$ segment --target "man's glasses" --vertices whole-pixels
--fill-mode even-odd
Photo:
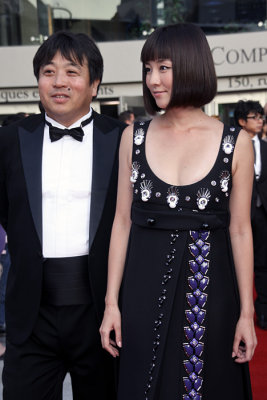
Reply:
[[[254,115],[252,116],[247,116],[246,119],[248,119],[261,120],[265,121],[265,116],[263,115]]]

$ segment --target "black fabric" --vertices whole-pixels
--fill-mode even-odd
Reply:
[[[190,210],[184,210],[183,213],[178,213],[175,215],[169,213],[169,210],[157,210],[152,205],[149,209],[141,208],[135,203],[133,203],[131,211],[131,219],[134,224],[156,230],[161,229],[170,230],[170,229],[182,231],[191,229],[192,230],[201,230],[225,228],[229,227],[229,213],[225,211],[218,211],[211,214],[210,212],[198,214]]]
[[[5,366],[3,374],[3,400],[62,400],[62,384],[67,372],[69,371],[72,383],[73,400],[116,400],[115,396],[113,358],[106,353],[101,347],[96,316],[93,304],[57,307],[44,304],[40,309],[38,318],[31,336],[22,346],[12,344],[8,341],[5,357]]]
[[[78,141],[82,142],[83,140],[84,133],[82,127],[83,127],[90,123],[93,119],[93,115],[92,114],[89,118],[82,122],[80,127],[77,127],[69,129],[68,128],[62,129],[54,126],[49,122],[46,119],[46,123],[49,127],[49,133],[51,142],[53,142],[59,140],[64,136],[68,135],[72,137]]]
[[[121,296],[122,330],[122,346],[120,357],[118,400],[174,400],[178,399],[233,400],[252,400],[248,364],[238,365],[232,358],[232,349],[236,324],[239,317],[240,306],[237,283],[229,234],[229,200],[232,183],[231,169],[234,150],[239,131],[225,126],[214,165],[204,178],[193,184],[176,187],[161,180],[150,167],[146,158],[146,137],[150,122],[135,124],[134,128],[131,181],[133,185],[132,224],[125,266]],[[184,366],[189,360],[192,369],[189,374]],[[189,340],[185,334],[188,329],[192,336]],[[202,369],[195,366],[203,363]],[[190,348],[187,356],[188,343]]]
[[[88,269],[88,256],[81,256],[79,257],[51,258],[47,258],[44,263],[43,276],[42,303],[60,306],[66,305],[89,304],[92,300],[90,289]]]
[[[42,292],[43,265],[44,261],[42,253],[42,184],[41,173],[43,136],[45,123],[43,115],[37,114],[24,119],[18,123],[0,129],[0,222],[8,233],[11,264],[7,285],[6,298],[6,312],[7,334],[8,340],[12,343],[21,344],[30,336],[39,311]],[[118,160],[117,158],[120,136],[125,125],[109,117],[93,112],[94,123],[93,132],[94,141],[93,146],[94,161],[92,179],[92,192],[90,218],[90,244],[88,260],[88,269],[91,292],[98,318],[99,326],[102,319],[105,304],[104,299],[106,288],[107,262],[110,234],[116,205]],[[105,167],[103,171],[103,159]]]

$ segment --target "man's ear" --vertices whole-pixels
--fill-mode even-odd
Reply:
[[[98,92],[98,88],[100,83],[100,80],[98,79],[96,79],[92,84],[93,91],[92,94],[93,97],[96,97]]]
[[[247,121],[245,119],[241,118],[238,120],[239,125],[243,128],[244,128],[244,125],[245,127]]]

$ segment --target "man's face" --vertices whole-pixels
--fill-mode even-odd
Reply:
[[[253,112],[249,112],[247,116],[246,120],[242,119],[239,120],[239,124],[241,125],[243,129],[247,131],[252,137],[261,132],[263,125],[263,121],[264,117],[261,114]]]
[[[82,66],[77,62],[72,62],[64,58],[61,53],[57,52],[51,62],[40,68],[38,84],[41,103],[42,103],[48,116],[65,126],[69,126],[75,122],[84,115],[88,113],[90,108],[90,104],[93,96],[96,96],[99,82],[97,79],[90,85],[90,80],[87,62],[84,62]]]

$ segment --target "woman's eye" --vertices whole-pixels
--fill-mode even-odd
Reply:
[[[151,71],[150,67],[147,67],[146,65],[145,69],[145,73],[147,73]]]
[[[160,68],[160,69],[164,71],[169,69],[171,67],[169,67],[165,65],[161,65]]]

